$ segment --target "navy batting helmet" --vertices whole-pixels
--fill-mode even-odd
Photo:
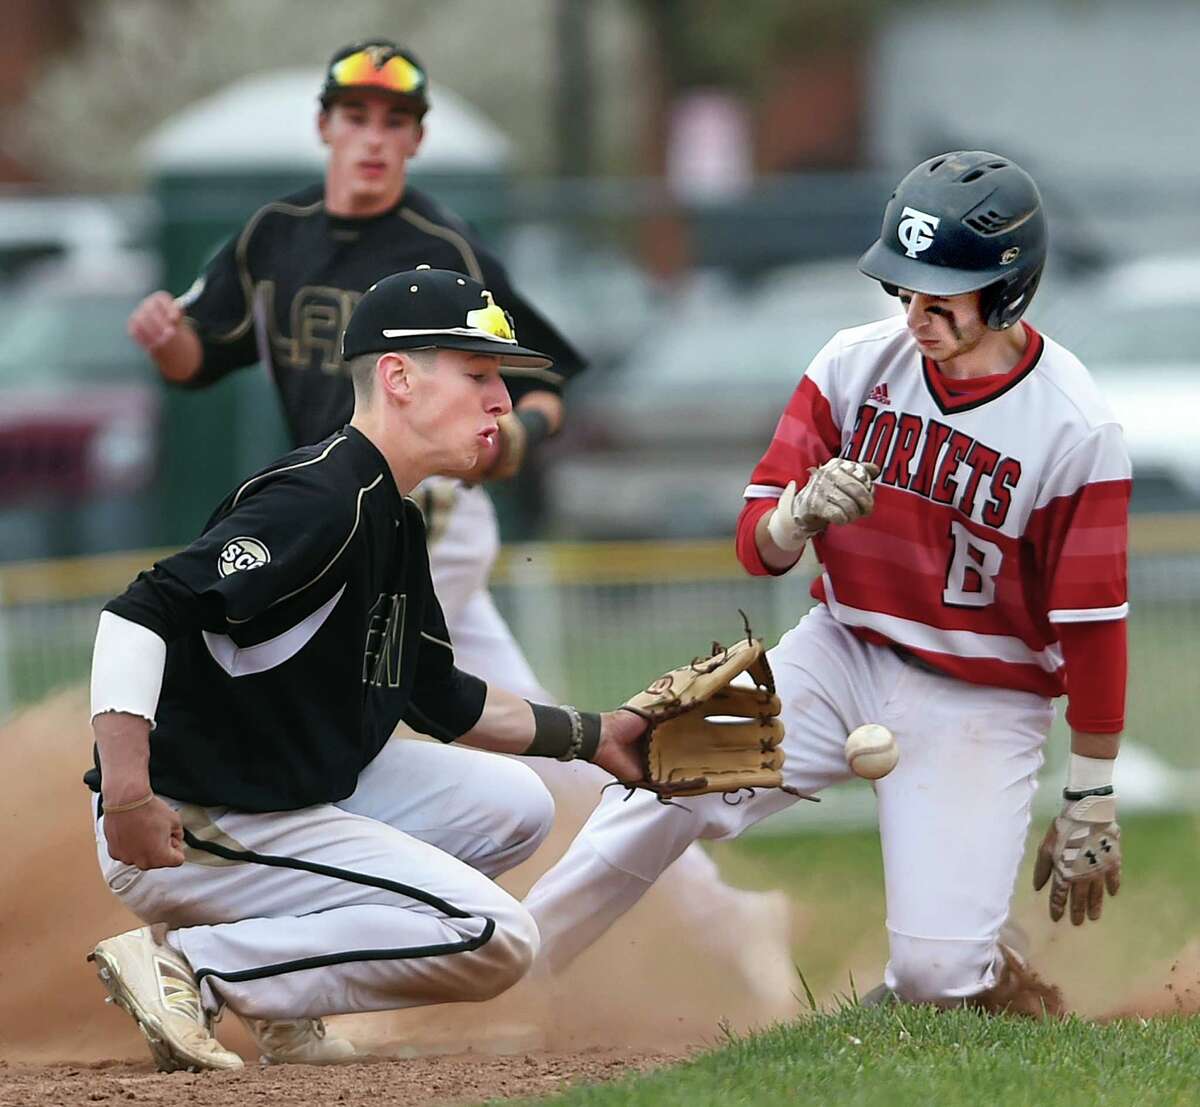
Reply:
[[[1047,232],[1040,196],[1032,177],[1008,158],[984,151],[958,151],[931,158],[917,166],[898,184],[885,210],[880,237],[859,260],[859,270],[882,283],[886,291],[895,294],[899,288],[944,297],[981,289],[981,312],[989,328],[1001,330],[1013,325],[1027,308],[1037,288],[1046,258]]]

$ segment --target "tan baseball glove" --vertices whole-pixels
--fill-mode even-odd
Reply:
[[[650,722],[644,738],[644,779],[625,784],[655,791],[662,799],[716,792],[731,793],[746,789],[782,787],[783,754],[778,748],[783,736],[783,726],[778,717],[781,707],[762,641],[748,637],[727,648],[714,644],[713,654],[667,672],[622,705]],[[747,686],[731,686],[730,681],[745,672],[753,683]]]

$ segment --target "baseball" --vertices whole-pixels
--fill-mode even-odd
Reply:
[[[846,740],[845,755],[848,766],[858,776],[865,779],[876,780],[885,776],[894,769],[898,761],[899,752],[893,734],[884,726],[877,724],[865,724],[852,731]]]

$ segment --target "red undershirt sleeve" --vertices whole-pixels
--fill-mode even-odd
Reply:
[[[1073,622],[1056,624],[1065,659],[1068,702],[1066,720],[1072,728],[1082,732],[1111,734],[1121,732],[1124,727],[1128,658],[1126,620],[1120,619],[1096,622]]]

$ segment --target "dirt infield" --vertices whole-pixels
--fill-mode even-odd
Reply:
[[[1119,1018],[1150,1018],[1163,1016],[1200,1014],[1200,939],[1191,943],[1163,969],[1157,969],[1145,980],[1134,985],[1128,998],[1102,1016],[1103,1021]]]
[[[113,1104],[133,1102],[150,1107],[177,1107],[181,1102],[197,1107],[237,1107],[270,1103],[274,1107],[313,1107],[320,1104],[370,1104],[374,1107],[429,1107],[553,1093],[572,1083],[605,1081],[681,1059],[681,1053],[663,1053],[633,1057],[608,1050],[584,1053],[526,1055],[509,1057],[481,1056],[430,1057],[353,1065],[336,1069],[293,1066],[263,1068],[255,1065],[241,1073],[159,1074],[148,1064],[69,1065],[5,1067],[0,1061],[0,1107],[31,1107],[52,1104]]]
[[[743,1031],[791,1016],[797,1009],[791,973],[789,924],[778,916],[779,899],[747,895],[747,925],[773,921],[768,962],[738,962],[731,932],[725,960],[710,938],[702,950],[682,932],[667,889],[657,889],[555,984],[530,980],[487,1004],[460,1004],[330,1020],[339,1030],[380,1055],[404,1060],[298,1077],[278,1070],[217,1079],[246,1081],[245,1098],[292,1102],[287,1096],[327,1085],[335,1102],[340,1089],[365,1098],[367,1087],[388,1088],[380,1103],[429,1103],[543,1091],[574,1075],[597,1079],[630,1064],[641,1066],[717,1040],[721,1024]],[[0,728],[0,773],[6,784],[0,806],[5,861],[0,882],[0,1104],[131,1098],[178,1097],[181,1076],[161,1077],[149,1071],[144,1044],[128,1016],[103,1004],[103,992],[83,957],[99,938],[136,925],[98,876],[86,790],[79,779],[91,756],[85,689],[71,689],[27,711]],[[585,815],[575,796],[558,797],[561,825],[535,858],[505,878],[505,885],[520,895],[559,854]],[[218,1036],[251,1060],[256,1052],[235,1018],[221,1021]],[[187,1096],[217,1085],[201,1081]],[[711,967],[707,974],[692,971],[699,961]],[[234,1099],[223,1084],[222,1104]]]

